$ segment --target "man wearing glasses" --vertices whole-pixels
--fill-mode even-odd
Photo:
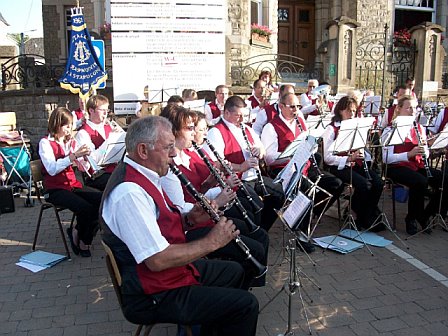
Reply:
[[[261,135],[261,139],[266,151],[265,160],[267,164],[271,169],[271,173],[275,176],[287,165],[290,159],[277,159],[280,154],[303,132],[307,131],[304,117],[299,107],[299,101],[296,95],[292,93],[287,93],[281,97],[279,102],[280,114],[275,116],[268,124],[266,124]],[[319,171],[318,166],[321,160],[318,157],[318,152],[313,157],[308,160],[302,173],[309,178],[312,182],[316,182],[319,176],[318,186],[327,191],[333,196],[328,207],[338,198],[343,189],[343,185],[342,181],[329,173]],[[310,242],[302,241],[299,247],[309,253],[315,251],[313,246]],[[314,208],[314,214],[318,216],[325,210],[325,202]],[[327,196],[322,193],[318,193],[315,200],[316,205]],[[311,186],[306,180],[303,180],[301,189],[306,190]],[[300,229],[305,231],[309,224],[305,219]],[[315,164],[312,160],[316,160]]]
[[[109,102],[108,98],[102,95],[94,95],[87,100],[86,108],[90,118],[81,126],[75,138],[79,146],[86,144],[90,147],[91,153],[90,158],[96,162],[100,162],[106,152],[99,149],[103,144],[113,130],[109,123],[106,124],[107,117],[109,110]],[[86,185],[103,191],[112,172],[117,164],[110,164],[105,166],[102,175],[95,178],[90,177],[86,179]],[[91,167],[89,173],[91,176],[94,172]]]
[[[300,97],[300,105],[302,105],[302,110],[301,108],[302,113],[306,116],[309,115],[319,115],[319,107],[320,105],[318,101],[317,97],[313,97],[312,92],[316,87],[318,87],[319,83],[316,79],[312,79],[308,81],[308,83],[307,92],[302,94]]]

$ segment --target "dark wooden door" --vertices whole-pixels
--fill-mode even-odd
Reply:
[[[314,24],[315,26],[314,11],[314,4],[300,4],[299,1],[279,1],[278,10],[278,54],[287,54],[299,57],[303,59],[303,64],[311,66],[314,61],[315,53]]]

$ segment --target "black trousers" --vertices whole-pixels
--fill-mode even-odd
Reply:
[[[349,184],[352,178],[352,184],[354,189],[351,201],[351,208],[356,213],[357,219],[357,223],[363,228],[368,228],[372,223],[375,217],[378,207],[378,203],[383,191],[383,183],[379,175],[369,168],[370,181],[366,178],[366,174],[363,168],[355,164],[352,169],[352,177],[351,174],[351,167],[346,167],[341,170],[334,166],[329,166],[329,172],[340,179],[345,183]]]
[[[173,323],[191,325],[201,325],[201,336],[211,336],[215,330],[219,336],[254,336],[256,332],[259,305],[257,299],[252,293],[239,289],[244,277],[244,270],[238,263],[219,260],[199,260],[194,263],[200,273],[199,286],[187,286],[151,295],[137,296],[123,295],[123,312],[127,319],[135,324],[166,323]]]
[[[99,176],[95,178],[87,178],[85,184],[90,187],[97,189],[101,191],[105,191],[104,190],[111,175],[111,173],[104,173]]]
[[[269,196],[263,198],[263,205],[261,227],[268,231],[272,226],[278,216],[275,210],[279,210],[283,205],[285,201],[285,196],[282,187],[280,183],[276,183],[274,184],[272,179],[263,175],[263,180],[264,184]],[[244,183],[252,187],[259,196],[263,196],[263,190],[261,184],[255,179]]]
[[[265,283],[265,276],[262,277],[254,282],[254,278],[259,275],[259,270],[255,268],[253,263],[247,259],[247,254],[233,241],[225,246],[207,255],[208,258],[216,258],[235,261],[239,263],[243,266],[246,275],[244,283],[242,287],[246,289],[252,286],[263,286]],[[269,238],[267,233],[261,227],[259,230],[247,236],[241,232],[240,237],[242,241],[247,247],[253,257],[263,265],[267,265]],[[186,234],[187,241],[197,240],[207,235],[212,228],[210,227],[203,227],[188,231]],[[242,224],[238,220],[233,219],[235,225],[238,229]]]
[[[416,219],[421,225],[425,225],[429,217],[437,213],[439,209],[440,191],[440,187],[442,184],[442,171],[433,168],[429,168],[433,177],[428,178],[425,169],[422,169],[415,171],[407,167],[400,166],[388,165],[387,176],[397,183],[403,184],[409,188],[408,210],[407,219],[410,220]],[[442,200],[441,215],[445,218],[448,208],[448,175],[445,176],[444,188]],[[433,188],[433,192],[428,203],[425,208],[425,196],[428,185]]]
[[[77,222],[75,227],[78,231],[79,239],[83,241],[86,245],[91,245],[94,235],[98,229],[98,215],[102,194],[99,190],[85,186],[82,188],[76,188],[71,191],[63,189],[53,189],[47,190],[48,196],[47,201],[55,205],[66,207],[76,214]]]

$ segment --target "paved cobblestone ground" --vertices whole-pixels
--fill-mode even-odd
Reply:
[[[448,234],[439,228],[430,235],[422,234],[407,242],[409,249],[398,243],[391,233],[387,232],[381,235],[396,241],[391,248],[372,248],[373,256],[364,248],[347,255],[342,255],[329,251],[324,253],[319,249],[311,255],[315,265],[301,253],[297,253],[297,264],[301,269],[299,280],[313,335],[349,336],[374,335],[448,335]],[[39,207],[25,208],[22,199],[16,198],[16,212],[0,215],[0,334],[21,336],[42,335],[78,336],[83,335],[131,335],[135,327],[124,320],[120,310],[106,269],[103,252],[98,236],[94,241],[92,257],[86,259],[77,257],[35,274],[15,265],[20,256],[30,251],[35,229]],[[283,228],[278,222],[271,231],[270,265],[266,287],[253,289],[262,306],[278,293],[277,297],[260,313],[257,336],[277,335],[286,331],[288,316],[288,293],[281,290],[289,274],[289,264],[283,249]],[[53,216],[46,212],[38,242],[38,248],[50,252],[65,253]],[[298,293],[292,296],[292,327],[296,335],[304,335],[308,333],[304,312]],[[316,236],[338,233],[338,223],[334,218],[324,217],[316,232]],[[175,326],[158,324],[151,335],[157,336],[176,335]],[[406,205],[398,204],[397,227],[399,236],[405,238],[403,219]],[[68,212],[63,214],[64,226],[68,227],[71,216]],[[308,275],[322,290],[317,289],[304,275]],[[389,191],[386,195],[386,204],[390,203]],[[391,219],[390,210],[386,205],[386,212]]]

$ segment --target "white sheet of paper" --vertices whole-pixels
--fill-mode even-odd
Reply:
[[[332,144],[329,149],[331,151],[335,153],[346,152],[363,148],[366,146],[368,136],[368,132],[372,127],[375,117],[367,117],[365,118],[354,118],[342,121],[341,126],[339,130],[338,136]]]
[[[283,218],[290,228],[293,228],[296,223],[301,217],[304,213],[309,207],[312,201],[302,193],[298,192],[297,196],[295,198],[286,209],[283,213]]]
[[[436,139],[431,147],[431,149],[439,149],[444,148],[448,146],[448,125],[447,123],[444,127],[444,128],[438,135]]]
[[[125,140],[126,132],[111,132],[108,137],[98,149],[99,150],[103,151],[104,154],[102,160],[100,160],[99,165],[107,165],[112,163],[116,163],[121,160],[125,151]]]
[[[205,103],[205,99],[197,99],[199,100],[188,101],[184,102],[184,107],[191,110],[198,111],[202,113],[204,113]]]
[[[364,109],[365,113],[370,114],[376,115],[379,113],[379,109],[381,102],[381,96],[365,96],[364,99]]]
[[[384,140],[383,145],[396,145],[404,143],[404,141],[409,133],[413,125],[415,118],[414,116],[397,116],[394,121],[394,128],[393,134]]]

